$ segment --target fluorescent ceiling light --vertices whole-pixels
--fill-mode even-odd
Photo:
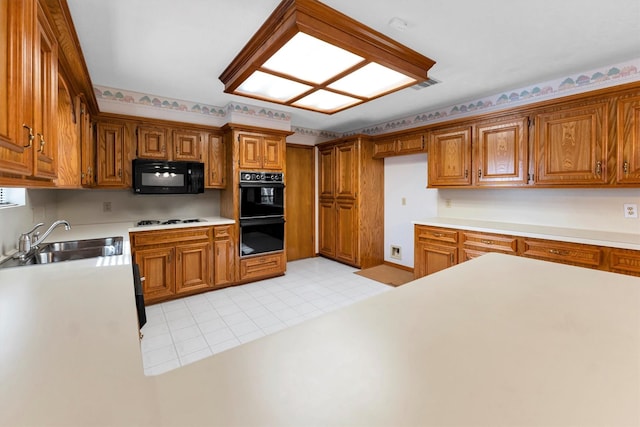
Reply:
[[[403,74],[376,63],[369,63],[369,64],[357,70],[328,86],[330,88],[368,98],[372,98],[377,96],[397,89],[415,84],[416,80]]]
[[[318,90],[292,104],[295,106],[313,110],[329,112],[345,109],[358,103],[363,102],[359,99],[323,90]]]
[[[401,89],[428,80],[427,72],[435,62],[325,5],[316,0],[283,0],[249,42],[220,76],[226,92],[330,114],[337,112]]]

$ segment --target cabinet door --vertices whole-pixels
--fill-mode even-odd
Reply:
[[[318,190],[319,197],[329,198],[334,197],[335,185],[334,187],[335,179],[335,152],[333,147],[319,149],[318,159],[319,163]]]
[[[396,150],[398,154],[406,154],[423,152],[425,147],[424,139],[424,135],[420,134],[418,135],[411,135],[398,138],[397,143]]]
[[[537,115],[535,119],[536,129],[535,139],[536,171],[535,182],[543,184],[603,184],[607,182],[606,164],[607,160],[607,104],[601,103],[592,105],[567,108],[552,112]]]
[[[169,154],[167,149],[168,133],[167,129],[158,127],[139,126],[137,130],[137,157],[142,158],[168,160],[169,158]]]
[[[93,129],[89,112],[87,106],[79,96],[77,99],[79,115],[79,124],[80,128],[79,132],[81,156],[81,184],[85,187],[93,187],[95,184],[95,140],[93,134]]]
[[[232,283],[234,282],[234,245],[232,239],[227,239],[223,240],[214,240],[214,286],[220,286]]]
[[[428,186],[430,187],[471,185],[471,179],[470,171],[471,167],[471,128],[467,128],[449,129],[445,129],[431,133],[429,141],[428,172]]]
[[[261,155],[262,157],[262,138],[256,136],[240,134],[239,136],[240,156],[240,169],[260,169],[262,166]]]
[[[357,184],[359,167],[358,158],[358,145],[355,141],[349,143],[337,145],[335,149],[335,170],[336,168],[335,185],[336,197],[356,199],[357,195]]]
[[[262,168],[272,170],[282,170],[285,163],[285,148],[284,139],[279,137],[264,137],[263,144]]]
[[[51,179],[57,177],[57,120],[58,48],[54,33],[48,23],[42,9],[38,6],[38,11],[34,52],[33,75],[33,120],[36,137],[34,141],[34,167],[33,176]]]
[[[453,246],[446,246],[428,242],[418,244],[416,248],[414,274],[416,278],[422,277],[450,267],[457,264],[457,247]]]
[[[33,2],[21,2],[10,0],[0,0],[0,171],[29,176],[33,169],[33,145],[34,141],[30,141],[30,133],[27,128],[23,128],[23,124],[33,129],[34,125],[31,116],[22,106],[29,103],[25,102],[30,94],[28,90],[31,86],[31,82],[26,79],[32,75],[27,66],[30,62],[24,57],[29,55],[31,26],[27,25],[33,15]]]
[[[396,154],[396,140],[394,139],[378,141],[374,142],[374,149],[373,158],[383,158],[388,156],[392,156]]]
[[[475,173],[474,184],[481,186],[498,186],[502,184],[506,185],[527,184],[528,180],[528,118],[520,118],[477,125],[474,132],[475,162]]]
[[[226,166],[225,145],[222,137],[218,135],[209,134],[207,144],[208,142],[207,162],[205,166],[207,170],[206,175],[206,188],[226,188]]]
[[[172,142],[173,148],[173,159],[180,161],[201,161],[201,132],[185,130],[177,130],[173,132]]]
[[[139,250],[135,251],[135,259],[140,268],[141,277],[144,277],[143,286],[143,291],[146,302],[153,302],[159,300],[175,295],[175,273],[174,254],[175,250],[173,246],[167,246],[156,248]]]
[[[640,96],[628,99],[624,99],[618,102],[618,116],[617,120],[618,138],[617,182],[626,184],[631,183],[635,184],[640,183]]]
[[[124,124],[107,122],[99,122],[97,125],[97,137],[98,141],[97,160],[97,185],[101,186],[120,187],[126,187],[124,168],[126,159],[126,127]]]
[[[335,259],[351,264],[357,264],[358,260],[358,241],[359,225],[357,213],[357,207],[354,201],[342,201],[338,200],[336,203],[336,238]]]
[[[318,216],[319,226],[319,252],[324,255],[330,257],[334,257],[336,252],[336,208],[334,200],[320,199],[319,204]]]
[[[176,294],[188,292],[211,287],[213,282],[211,272],[212,259],[211,256],[211,242],[199,242],[201,243],[181,244],[176,246]]]

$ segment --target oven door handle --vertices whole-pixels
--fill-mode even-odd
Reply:
[[[284,183],[270,182],[241,182],[239,185],[240,188],[283,188],[285,187]]]
[[[285,220],[283,217],[279,216],[277,217],[254,218],[248,219],[240,219],[240,227],[247,226],[259,225],[274,224],[284,224]]]

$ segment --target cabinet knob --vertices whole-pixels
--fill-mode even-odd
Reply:
[[[602,162],[600,161],[599,160],[596,164],[596,173],[597,175],[601,175],[602,171]]]
[[[465,178],[468,178],[468,170],[465,170],[464,175]]]
[[[479,179],[482,178],[482,170],[480,169],[478,169],[478,177]]]
[[[27,145],[23,146],[25,148],[30,148],[35,137],[33,133],[33,129],[25,124],[24,124],[21,126],[29,131],[28,139],[29,141]]]
[[[623,166],[623,170],[624,174],[628,174],[629,172],[629,165],[628,161],[624,161]]]

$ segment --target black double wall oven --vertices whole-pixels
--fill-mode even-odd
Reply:
[[[282,173],[242,171],[240,177],[240,251],[241,257],[280,251],[284,250],[284,177]]]

